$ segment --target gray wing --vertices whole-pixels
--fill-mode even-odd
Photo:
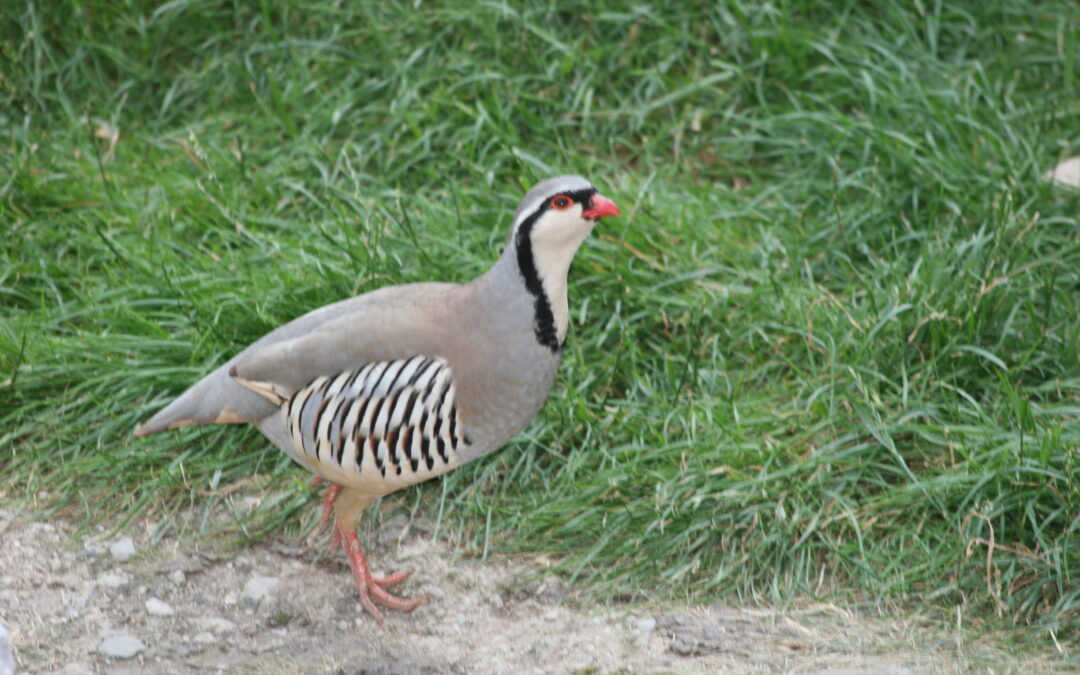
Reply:
[[[452,284],[424,283],[384,288],[317,309],[270,332],[198,382],[136,430],[134,435],[143,436],[163,430],[197,424],[255,422],[275,412],[274,404],[238,383],[229,373],[233,369],[244,378],[271,382],[289,395],[318,377],[355,369],[369,362],[405,358],[421,353],[436,357],[434,346],[439,344],[440,325],[432,316],[432,308],[444,306],[449,293],[458,286]]]

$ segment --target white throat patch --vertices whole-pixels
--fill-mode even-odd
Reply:
[[[560,345],[566,338],[568,326],[567,276],[570,265],[579,247],[595,225],[595,221],[584,220],[581,216],[583,209],[579,203],[563,211],[548,210],[533,226],[531,234],[533,258],[539,278],[551,307],[558,341]]]

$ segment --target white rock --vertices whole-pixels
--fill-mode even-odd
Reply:
[[[1,623],[0,626],[0,675],[14,675],[15,671],[14,662],[14,658],[10,646],[7,631]]]
[[[237,627],[236,623],[220,617],[207,617],[193,620],[193,624],[204,631],[208,630],[217,633],[229,632],[234,631]]]
[[[98,586],[109,588],[118,588],[124,586],[130,582],[131,576],[121,572],[106,572],[98,576],[96,580]]]
[[[152,597],[145,602],[146,609],[149,614],[156,616],[170,616],[175,614],[175,611],[172,606],[157,598]]]
[[[217,638],[210,632],[202,632],[195,635],[192,639],[192,641],[202,644],[208,644],[216,642]]]
[[[179,586],[184,584],[186,580],[186,575],[184,571],[180,569],[176,569],[169,573],[168,578],[175,584]]]
[[[107,638],[100,643],[98,647],[98,652],[105,656],[120,659],[129,659],[136,655],[145,649],[146,645],[139,639],[130,635],[115,635]]]
[[[123,562],[132,557],[136,551],[133,540],[129,537],[122,537],[109,546],[109,550],[114,559]]]
[[[1055,184],[1073,187],[1080,187],[1080,157],[1072,157],[1061,162],[1051,170],[1044,174],[1044,179],[1048,180]]]
[[[269,577],[257,577],[252,578],[246,583],[241,596],[242,602],[247,606],[253,607],[257,605],[273,591],[279,583],[277,578]]]
[[[650,632],[654,630],[657,622],[655,618],[651,616],[637,619],[636,626],[641,632]]]

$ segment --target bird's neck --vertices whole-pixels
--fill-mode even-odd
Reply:
[[[574,251],[566,255],[535,256],[527,236],[523,241],[511,241],[500,258],[490,270],[475,282],[479,298],[484,305],[498,306],[498,312],[507,317],[517,317],[528,327],[539,344],[556,354],[560,353],[567,335],[569,315],[567,293],[567,276]]]

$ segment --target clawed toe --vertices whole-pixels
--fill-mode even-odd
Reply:
[[[339,523],[335,528],[335,540],[339,541],[348,558],[361,604],[369,614],[381,621],[383,617],[382,613],[376,605],[398,611],[408,612],[429,601],[428,596],[420,596],[405,598],[391,594],[385,589],[404,582],[412,573],[411,569],[395,573],[382,577],[376,577],[371,574],[356,533],[344,529]]]

